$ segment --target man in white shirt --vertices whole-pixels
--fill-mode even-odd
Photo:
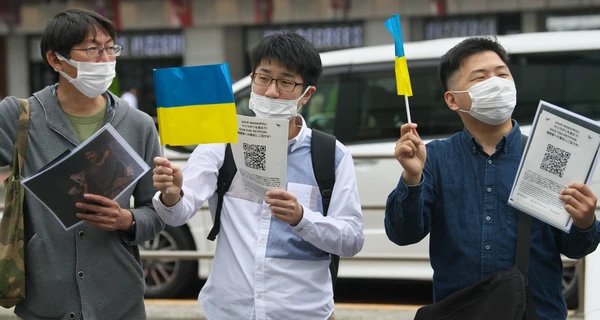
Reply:
[[[286,190],[270,190],[265,201],[245,189],[240,176],[236,176],[224,198],[221,218],[221,226],[211,273],[199,296],[199,302],[208,319],[327,319],[332,316],[334,304],[331,274],[329,270],[330,254],[349,257],[355,255],[363,248],[363,222],[352,157],[344,145],[337,140],[335,154],[335,182],[327,215],[323,215],[320,192],[311,165],[311,144],[312,132],[297,111],[313,94],[322,71],[320,56],[312,44],[298,34],[282,33],[266,37],[253,50],[251,56],[253,85],[249,105],[258,117],[289,118]],[[219,170],[223,163],[226,145],[222,144],[198,145],[190,157],[183,171],[165,158],[155,158],[154,187],[167,193],[158,192],[153,199],[156,210],[165,223],[175,226],[183,225],[208,201],[214,219],[217,200],[216,187]]]
[[[123,93],[121,97],[121,99],[122,99],[128,102],[129,106],[133,108],[138,109],[138,102],[137,93],[138,95],[137,89],[133,88],[130,88],[130,89]]]

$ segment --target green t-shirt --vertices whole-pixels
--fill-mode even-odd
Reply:
[[[106,106],[101,111],[93,115],[89,116],[77,116],[64,112],[71,125],[80,142],[84,141],[97,131],[103,126],[106,112]]]

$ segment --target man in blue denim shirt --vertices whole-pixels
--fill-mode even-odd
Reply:
[[[401,127],[401,137],[396,145],[395,155],[404,170],[396,189],[388,196],[384,226],[389,239],[400,246],[419,242],[430,232],[430,256],[433,269],[434,301],[439,301],[451,294],[497,272],[510,269],[515,263],[517,235],[518,211],[506,204],[521,159],[522,141],[519,125],[511,118],[516,102],[515,84],[507,65],[508,57],[502,46],[493,39],[477,37],[464,40],[446,53],[441,60],[439,74],[447,107],[459,114],[465,126],[464,130],[445,140],[432,141],[425,146],[416,131],[417,125],[409,122]],[[568,312],[562,294],[562,272],[561,253],[571,258],[580,258],[594,251],[600,240],[600,227],[595,215],[596,197],[584,183],[572,183],[559,195],[574,222],[569,234],[533,218],[532,226],[529,276],[536,309],[541,319],[565,319]]]

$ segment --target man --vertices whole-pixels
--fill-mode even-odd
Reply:
[[[322,69],[320,57],[313,45],[301,36],[290,33],[272,35],[263,39],[251,52],[252,74],[252,90],[249,105],[258,117],[289,118],[286,190],[272,190],[267,192],[265,200],[244,189],[241,177],[236,175],[223,203],[220,232],[211,273],[199,296],[199,302],[208,319],[327,319],[333,314],[333,293],[329,267],[331,254],[342,256],[353,256],[361,250],[363,245],[363,221],[357,189],[352,157],[343,145],[337,141],[335,153],[335,169],[336,179],[327,216],[323,216],[320,195],[311,164],[311,131],[297,111],[302,105],[306,104],[315,91]],[[215,192],[219,169],[223,163],[226,145],[199,145],[191,155],[183,173],[178,166],[163,158],[155,158],[154,185],[159,190],[169,190],[164,193],[158,192],[153,200],[157,212],[168,225],[178,226],[184,224],[199,210],[205,201],[209,201],[211,212],[214,218],[217,196]]]
[[[396,145],[395,155],[404,170],[397,186],[388,197],[385,218],[385,228],[389,239],[400,246],[420,242],[429,232],[431,264],[434,270],[434,300],[439,301],[451,294],[499,271],[508,270],[515,264],[518,211],[506,204],[520,162],[522,151],[522,136],[517,122],[510,119],[516,103],[516,91],[514,81],[507,65],[508,57],[502,46],[493,39],[482,37],[465,39],[441,57],[439,73],[446,104],[462,118],[465,129],[446,140],[433,141],[425,146],[417,131],[417,124],[409,123],[401,126],[401,137]],[[594,251],[600,239],[600,226],[594,215],[597,198],[587,186],[581,183],[573,183],[561,192],[560,199],[565,202],[565,208],[573,219],[573,226],[568,234],[535,219],[532,223],[530,266],[529,278],[537,312],[541,319],[566,319],[567,311],[561,290],[562,272],[561,253],[571,258],[580,258]]]
[[[128,102],[129,105],[133,108],[138,109],[138,100],[137,95],[138,97],[138,92],[136,88],[130,88],[130,89],[123,93],[121,96],[122,99]]]
[[[154,238],[164,225],[152,207],[151,198],[156,191],[152,185],[151,176],[148,172],[118,202],[93,194],[84,195],[87,200],[96,204],[79,203],[77,216],[86,222],[68,231],[64,230],[50,212],[30,193],[26,193],[26,232],[28,240],[26,247],[26,298],[16,306],[15,313],[22,319],[145,319],[143,295],[145,286],[137,244]],[[41,54],[47,65],[59,74],[58,84],[47,87],[30,97],[31,119],[28,148],[25,161],[24,176],[33,174],[68,149],[73,149],[105,124],[110,123],[130,145],[150,165],[159,151],[158,139],[152,119],[141,112],[130,108],[121,99],[106,91],[114,76],[116,58],[121,52],[121,46],[115,45],[116,29],[111,21],[93,12],[76,9],[70,9],[58,14],[48,22],[41,35]],[[17,98],[9,97],[0,102],[0,166],[11,164],[19,111]],[[129,209],[131,195],[135,198],[135,209]],[[84,214],[87,210],[96,214]]]

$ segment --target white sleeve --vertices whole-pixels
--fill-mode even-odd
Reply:
[[[225,144],[208,144],[206,145],[199,145],[190,156],[183,170],[183,185],[182,189],[183,193],[181,200],[175,205],[171,207],[166,207],[159,199],[161,192],[157,192],[153,199],[153,204],[156,211],[162,220],[167,224],[173,226],[180,226],[186,223],[198,212],[204,203],[215,193],[217,184],[218,172],[224,160]]]
[[[303,218],[298,225],[293,228],[293,232],[299,235],[305,240],[322,250],[336,255],[349,257],[357,254],[362,249],[364,242],[363,219],[357,187],[353,159],[347,151],[336,169],[336,181],[333,190],[327,216],[323,216],[321,212],[315,212],[304,206]]]

